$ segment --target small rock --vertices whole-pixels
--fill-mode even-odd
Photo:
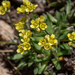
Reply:
[[[15,34],[14,36],[14,31],[9,24],[8,25],[5,21],[1,20],[0,21],[0,41],[5,41],[12,42],[14,40]]]
[[[74,26],[70,26],[69,28],[68,26],[66,30],[74,30]]]

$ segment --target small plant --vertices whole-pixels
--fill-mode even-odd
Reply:
[[[19,37],[21,41],[21,42],[18,46],[17,53],[12,56],[9,57],[9,59],[16,60],[20,62],[18,66],[18,70],[19,70],[23,67],[27,65],[28,65],[29,68],[32,65],[34,65],[34,74],[37,75],[35,74],[40,74],[44,73],[46,75],[55,75],[57,74],[53,71],[53,67],[50,71],[48,68],[48,66],[51,62],[51,64],[55,64],[54,65],[56,69],[56,70],[60,70],[61,68],[61,62],[59,62],[63,60],[63,56],[66,55],[70,54],[72,51],[72,46],[75,47],[75,32],[72,30],[67,30],[67,27],[71,25],[74,25],[74,23],[72,24],[69,22],[68,17],[70,18],[75,15],[73,14],[74,15],[70,15],[71,5],[71,4],[70,0],[69,0],[67,4],[66,13],[63,11],[60,12],[56,11],[56,18],[54,18],[51,14],[47,13],[40,16],[40,18],[36,13],[35,15],[34,11],[38,5],[35,5],[31,3],[31,2],[27,0],[23,0],[23,5],[21,5],[21,6],[17,8],[18,13],[24,13],[25,15],[26,16],[22,18],[22,20],[15,24],[15,26],[19,33]],[[4,9],[8,9],[10,6],[10,2],[8,1],[3,1],[2,4],[2,6],[0,6],[0,14],[4,15],[8,11]],[[30,18],[31,19],[27,21],[27,17],[29,17],[30,17]],[[31,12],[31,15],[32,13],[31,18],[29,12],[30,14]],[[28,23],[30,23],[29,21],[31,21],[31,24]],[[71,46],[71,47],[69,46],[70,44]],[[6,4],[8,3],[9,5]],[[10,16],[9,14],[8,16]],[[69,41],[68,39],[69,37]]]

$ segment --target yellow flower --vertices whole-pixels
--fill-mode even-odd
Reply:
[[[26,35],[26,30],[21,30],[20,32],[22,33],[19,33],[19,36],[23,36],[22,37]]]
[[[45,30],[47,27],[46,23],[41,23],[40,25],[40,29],[43,30]]]
[[[24,42],[23,45],[24,45],[23,49],[26,50],[30,50],[31,49],[31,45],[27,42]]]
[[[30,27],[33,28],[38,28],[39,26],[39,21],[37,20],[31,20],[31,24]]]
[[[39,43],[37,43],[43,47],[45,45],[46,41],[46,39],[40,39]]]
[[[24,52],[24,50],[22,46],[21,45],[21,44],[18,46],[17,53],[19,53],[23,54]]]
[[[40,16],[39,20],[41,21],[39,22],[44,22],[45,21],[45,17],[44,16]]]
[[[72,34],[75,38],[75,32],[72,32]]]
[[[49,38],[48,41],[48,42],[50,45],[54,45],[54,39]]]
[[[44,46],[44,49],[48,50],[51,49],[51,45],[48,43],[47,42]]]
[[[23,0],[23,4],[24,4],[29,0]]]
[[[31,20],[31,23],[34,24],[35,22],[35,20]]]
[[[22,25],[18,25],[20,26],[16,26],[16,28],[19,32],[24,29],[24,26]]]
[[[25,12],[26,7],[23,5],[21,5],[21,6],[17,8],[17,12],[18,11],[17,13],[26,13]]]
[[[69,33],[67,34],[69,35],[67,35],[70,41],[72,41],[74,37]]]
[[[45,38],[48,42],[49,36],[49,35],[45,35]]]
[[[29,5],[31,4],[30,1],[25,1],[27,2],[24,4]]]
[[[53,33],[51,36],[51,39],[54,39],[55,37],[55,35]]]
[[[7,9],[7,8],[2,7],[4,6],[0,6],[0,14],[3,15],[6,13]]]
[[[46,39],[40,39],[38,44],[41,45],[42,48],[44,45],[44,49],[49,50],[49,49],[53,49],[53,46],[57,46],[58,44],[58,42],[56,38],[55,40],[55,35],[53,33],[51,36],[47,35],[46,34],[44,38]]]
[[[20,40],[23,42],[29,42],[31,40],[26,36],[24,36],[23,39]]]
[[[54,45],[57,45],[58,43],[58,42],[55,38],[54,40]]]
[[[38,32],[41,32],[41,29],[40,28],[36,28],[37,33]]]
[[[73,40],[75,40],[75,32],[72,32]]]
[[[10,1],[2,1],[2,3],[3,7],[8,8],[10,8]]]
[[[22,5],[18,8],[17,9],[18,13],[28,13],[34,11],[37,6],[37,5],[32,4],[29,0],[23,0],[23,5]]]
[[[72,43],[73,42],[68,42],[68,46],[69,44],[71,47]]]
[[[32,33],[29,29],[26,33],[27,37],[31,37],[32,35]]]
[[[17,53],[19,53],[23,54],[24,53],[24,49],[17,49]]]
[[[53,33],[50,37],[49,35],[48,42],[50,45],[57,45],[58,43],[56,39],[55,40],[55,35]]]
[[[24,29],[24,26],[26,21],[25,17],[22,17],[22,20],[16,23],[15,25],[17,30],[20,32]]]

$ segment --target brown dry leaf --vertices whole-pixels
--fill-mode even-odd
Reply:
[[[14,36],[14,31],[9,24],[8,25],[5,21],[1,20],[0,21],[0,41],[5,41],[12,42],[14,40],[15,34]]]

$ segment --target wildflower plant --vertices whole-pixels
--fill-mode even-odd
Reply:
[[[72,30],[67,30],[67,27],[71,25],[74,25],[74,23],[72,24],[69,22],[68,17],[75,16],[73,15],[75,14],[71,15],[70,16],[71,4],[70,0],[68,1],[67,5],[66,12],[62,11],[58,12],[57,10],[56,13],[56,18],[54,18],[51,14],[47,13],[40,16],[41,17],[37,16],[33,13],[31,12],[35,12],[34,11],[38,5],[35,5],[31,3],[31,2],[27,0],[23,0],[23,5],[21,5],[21,6],[17,8],[17,12],[20,13],[24,13],[26,15],[24,18],[23,16],[22,20],[16,23],[15,26],[19,33],[19,35],[21,42],[18,46],[17,53],[12,56],[9,57],[9,59],[16,60],[20,62],[18,66],[18,70],[22,69],[24,66],[28,65],[29,68],[32,64],[34,67],[34,74],[37,75],[35,74],[40,74],[44,73],[46,75],[56,75],[56,74],[53,70],[55,69],[53,68],[52,67],[50,71],[48,68],[48,66],[50,63],[54,65],[56,69],[56,70],[60,70],[62,65],[61,64],[61,60],[63,60],[63,56],[66,55],[70,54],[72,50],[72,46],[75,47],[74,45],[75,41],[75,32]],[[4,15],[10,7],[10,2],[5,0],[5,1],[2,2],[2,6],[0,8],[0,14]],[[29,13],[33,14],[30,21],[31,21],[31,23],[30,25],[28,20],[27,22],[27,17],[25,17],[27,16],[29,17],[31,17],[27,15],[31,15]],[[34,14],[36,17],[35,19]]]

